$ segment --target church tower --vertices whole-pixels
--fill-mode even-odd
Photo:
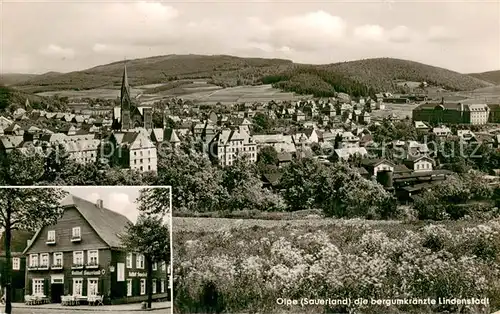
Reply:
[[[122,80],[120,100],[121,114],[121,129],[123,130],[132,129],[131,113],[132,105],[131,103],[130,88],[128,81],[127,70],[125,63]]]

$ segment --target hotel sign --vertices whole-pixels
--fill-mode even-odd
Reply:
[[[106,274],[104,269],[101,270],[92,270],[76,271],[72,271],[71,274],[73,276],[98,276]]]
[[[130,272],[128,273],[129,277],[147,277],[147,273],[145,272]]]

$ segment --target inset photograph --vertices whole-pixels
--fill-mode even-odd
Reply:
[[[0,226],[2,230],[0,246],[0,277],[2,309],[6,313],[68,313],[92,311],[117,311],[123,314],[135,313],[139,310],[171,313],[172,286],[171,239],[171,187],[97,186],[83,187],[22,187],[0,188]]]

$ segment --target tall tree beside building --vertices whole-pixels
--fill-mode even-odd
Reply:
[[[142,213],[138,218],[136,223],[128,225],[126,234],[121,239],[124,246],[130,251],[134,251],[143,254],[146,260],[147,272],[146,287],[148,299],[147,300],[147,307],[151,309],[153,291],[152,290],[152,285],[153,263],[164,262],[168,264],[170,257],[170,232],[162,217],[158,215],[150,215]]]
[[[30,185],[34,185],[41,180],[45,172],[45,157],[32,146],[24,151],[16,150],[6,153],[1,154],[0,159],[0,179],[1,185],[8,186]]]
[[[12,266],[11,253],[11,246],[12,230],[18,230],[35,231],[43,226],[54,223],[62,213],[62,208],[59,204],[66,194],[63,190],[52,188],[39,188],[35,189],[17,188],[8,188],[4,189],[0,189],[0,228],[5,229],[5,249],[6,269],[4,282],[6,287],[5,296],[6,300],[5,313],[10,314],[12,311],[11,299],[12,295],[11,290],[11,270]]]

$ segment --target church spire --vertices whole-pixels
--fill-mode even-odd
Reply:
[[[121,114],[121,128],[125,130],[131,128],[131,104],[130,89],[127,72],[126,62],[125,60],[122,80],[120,100]]]

